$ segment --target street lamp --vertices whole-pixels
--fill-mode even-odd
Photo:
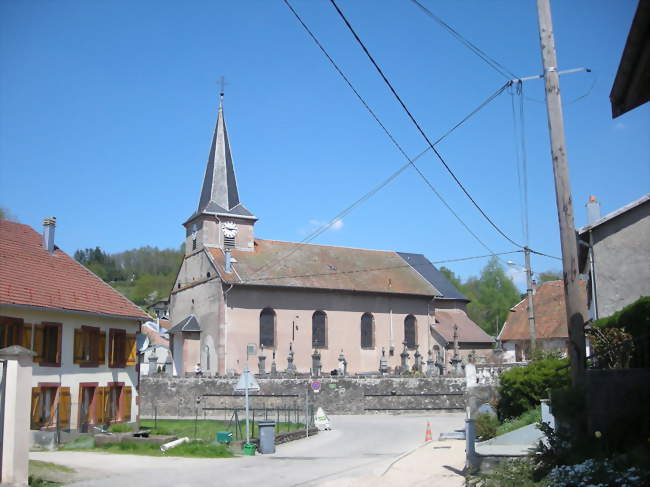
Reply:
[[[532,277],[533,273],[531,268],[530,259],[530,249],[524,246],[525,264],[523,268],[526,274],[527,286],[527,302],[528,320],[530,336],[531,350],[531,355],[534,354],[536,347],[536,335],[535,320],[533,302],[533,292],[532,285],[533,281]],[[522,266],[512,261],[508,261],[507,264],[511,266]]]

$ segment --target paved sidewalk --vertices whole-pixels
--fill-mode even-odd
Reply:
[[[326,483],[321,484],[322,487],[424,487],[462,487],[466,484],[462,471],[465,465],[465,442],[458,440],[429,441],[397,459],[381,474],[376,476],[367,476],[347,479],[342,478]]]

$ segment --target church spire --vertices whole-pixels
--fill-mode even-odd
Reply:
[[[205,212],[214,213],[228,213],[240,204],[234,168],[223,111],[223,91],[221,91],[218,115],[206,168],[199,204],[197,209],[199,213]]]

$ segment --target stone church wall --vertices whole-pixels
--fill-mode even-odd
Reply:
[[[398,413],[436,411],[460,412],[465,410],[465,377],[394,378],[320,378],[321,391],[315,394],[309,387],[312,379],[304,378],[280,379],[257,379],[261,389],[259,393],[251,394],[250,407],[258,409],[271,408],[293,408],[304,409],[306,390],[309,395],[309,403],[317,407],[323,407],[327,414]],[[198,411],[199,417],[222,419],[232,413],[232,408],[244,408],[244,394],[234,394],[233,387],[238,379],[214,378],[175,378],[154,376],[141,378],[140,387],[141,400],[140,407],[140,418],[151,418],[156,414],[158,418],[194,418]],[[200,397],[204,394],[216,395]],[[228,408],[229,412],[218,408]]]

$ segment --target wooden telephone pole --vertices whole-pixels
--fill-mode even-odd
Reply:
[[[568,161],[565,140],[557,61],[549,0],[537,0],[538,18],[544,75],[548,120],[555,185],[562,254],[564,287],[569,340],[569,352],[571,363],[571,378],[574,386],[583,383],[586,357],[584,328],[585,318],[582,311],[578,266],[577,245],[568,170]]]

